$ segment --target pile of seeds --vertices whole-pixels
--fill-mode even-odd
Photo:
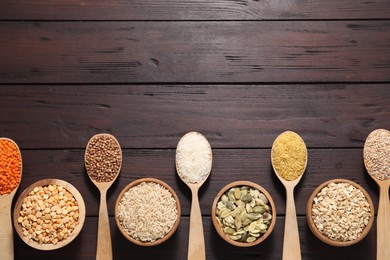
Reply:
[[[168,189],[157,183],[153,182],[143,182],[127,190],[123,195],[118,204],[118,219],[120,224],[128,235],[134,239],[144,242],[152,242],[162,238],[172,229],[178,217],[176,201]]]
[[[212,152],[211,147],[209,143],[205,137],[201,134],[197,132],[189,132],[180,140],[177,146],[176,153],[176,165],[178,169],[178,173],[181,178],[187,183],[198,183],[203,180],[207,177],[211,170]]]
[[[217,204],[216,215],[216,219],[224,233],[230,237],[230,239],[240,242],[253,242],[264,234],[268,229],[270,225],[272,217],[271,208],[268,200],[266,196],[258,190],[252,187],[244,186],[231,188],[223,194]]]
[[[331,240],[343,242],[352,241],[359,238],[365,228],[368,224],[372,213],[371,212],[369,202],[362,191],[351,184],[342,182],[338,183],[334,183],[332,182],[326,186],[314,197],[314,201],[312,207],[312,218],[317,229]]]
[[[307,156],[307,151],[305,143],[299,135],[291,131],[286,131],[277,137],[273,144],[272,149],[272,154],[271,158],[273,166],[277,174],[282,178],[288,181],[292,181],[300,177],[303,173],[306,166]]]
[[[12,142],[6,139],[0,139],[0,194],[8,194],[12,192],[19,184],[21,176],[21,156],[19,151],[16,145]]]
[[[386,180],[390,179],[390,131],[383,129],[377,129],[371,133],[367,138],[364,148],[364,161],[368,172],[375,177],[380,180]]]
[[[22,228],[23,235],[41,244],[56,244],[70,236],[79,222],[79,209],[77,201],[72,194],[60,185],[36,186],[25,198],[22,203],[22,207],[19,214],[18,221]]]
[[[120,147],[116,140],[109,135],[94,135],[91,139],[87,147],[85,157],[85,164],[88,175],[94,180],[98,182],[110,182],[116,177],[121,166],[122,160],[121,148]]]

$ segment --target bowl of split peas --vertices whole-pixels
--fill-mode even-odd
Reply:
[[[36,249],[43,250],[52,250],[62,248],[74,240],[80,232],[85,221],[86,210],[84,201],[78,190],[72,185],[65,181],[57,179],[43,179],[32,184],[23,191],[15,204],[13,220],[16,231],[21,239],[28,245]]]

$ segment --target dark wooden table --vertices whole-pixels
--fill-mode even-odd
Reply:
[[[0,7],[0,135],[14,139],[22,150],[24,172],[22,181],[15,198],[30,184],[43,178],[59,178],[72,183],[81,193],[87,205],[87,218],[82,232],[72,243],[60,250],[45,252],[30,248],[15,234],[15,259],[95,259],[99,192],[87,178],[83,161],[86,144],[92,135],[103,132],[115,135],[123,148],[123,166],[119,177],[108,193],[108,199],[114,259],[186,259],[187,251],[190,201],[190,191],[177,176],[174,163],[176,143],[184,133],[194,130],[203,133],[213,146],[213,172],[199,193],[203,217],[207,259],[281,259],[285,216],[285,190],[273,173],[270,161],[270,148],[275,137],[285,130],[292,130],[300,134],[307,144],[309,157],[307,171],[295,191],[302,255],[302,259],[376,259],[376,221],[368,236],[358,244],[345,248],[331,247],[318,240],[311,232],[306,223],[305,206],[312,191],[322,182],[335,178],[343,178],[355,181],[364,187],[372,197],[376,210],[378,203],[378,188],[365,171],[362,156],[362,148],[367,135],[376,128],[390,128],[390,0],[301,1],[297,0],[199,0],[195,1],[121,0],[2,0]],[[130,182],[143,177],[155,177],[170,184],[178,195],[182,206],[181,224],[172,238],[160,246],[145,248],[131,244],[120,233],[113,218],[114,204],[120,191]],[[249,248],[236,248],[223,241],[214,230],[210,217],[212,201],[220,188],[234,180],[248,180],[260,184],[270,192],[277,206],[278,217],[273,233],[263,244]]]

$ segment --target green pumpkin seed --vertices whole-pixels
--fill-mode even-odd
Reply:
[[[233,235],[241,235],[245,233],[245,231],[241,229],[240,230],[234,233]]]
[[[236,236],[232,235],[228,237],[230,237],[230,239],[234,240],[238,240],[242,237],[240,236]]]
[[[260,193],[258,197],[260,198],[258,199],[260,199],[266,204],[270,203],[269,202],[266,196],[262,193]]]
[[[261,206],[257,206],[253,208],[253,212],[256,213],[261,213],[261,214],[265,212],[266,211],[265,207]]]
[[[227,201],[226,206],[228,209],[233,210],[234,210],[236,206],[235,207],[234,202],[230,201]]]
[[[242,197],[244,195],[248,194],[248,190],[242,190],[241,188],[240,193],[240,197]]]
[[[227,234],[231,234],[231,235],[235,233],[235,230],[233,228],[227,227],[224,229],[224,232]]]
[[[256,229],[257,223],[255,222],[253,222],[249,225],[248,230],[250,232],[251,232]]]
[[[235,225],[237,230],[241,228],[242,223],[240,217],[241,216],[237,214],[235,218]]]
[[[251,195],[247,194],[246,194],[242,196],[241,199],[242,201],[246,203],[250,203],[253,199]]]
[[[238,199],[236,200],[240,199],[240,189],[238,188],[237,187],[234,191],[234,195],[235,199]]]
[[[267,226],[265,224],[262,224],[258,225],[259,230],[267,230]]]
[[[242,222],[242,226],[245,227],[251,224],[253,222],[248,218],[247,218],[243,221]]]
[[[224,205],[225,204],[228,202],[228,197],[224,194],[223,196],[222,194],[221,201]]]
[[[228,216],[224,219],[227,223],[232,224],[234,224],[234,218],[230,215]]]
[[[246,242],[250,243],[255,241],[257,238],[252,236],[248,237],[247,236]]]
[[[260,192],[257,190],[250,189],[252,190],[250,190],[250,194],[252,197],[256,197],[255,198],[259,196]]]
[[[246,204],[245,206],[247,213],[252,213],[253,212],[253,208],[249,205],[251,204]]]
[[[220,217],[223,218],[225,218],[229,216],[231,212],[231,210],[229,209],[224,209],[221,213]]]
[[[245,221],[243,220],[247,219],[247,214],[245,210],[243,210],[240,214],[241,221]]]
[[[250,220],[256,220],[260,219],[262,215],[258,213],[248,213],[247,216]]]

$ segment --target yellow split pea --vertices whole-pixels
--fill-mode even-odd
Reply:
[[[303,173],[305,169],[307,160],[307,151],[306,146],[304,142],[300,136],[294,132],[290,131],[286,131],[277,137],[274,142],[272,148],[272,153],[271,158],[273,166],[277,174],[282,178],[288,181],[293,181],[300,177]]]

